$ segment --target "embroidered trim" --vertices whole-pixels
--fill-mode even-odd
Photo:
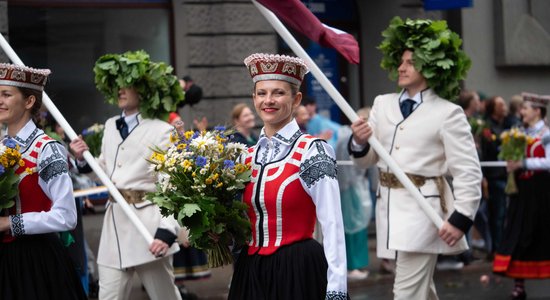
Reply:
[[[59,175],[64,173],[68,173],[68,167],[65,161],[59,160],[57,160],[48,165],[47,167],[41,170],[39,174],[43,181],[48,182],[53,178]]]
[[[45,145],[44,145],[42,149],[42,154],[45,148],[45,147],[49,146],[52,150],[52,155],[48,157],[41,161],[39,165],[41,169],[44,168],[53,162],[57,160],[63,160],[64,156],[60,153],[59,148],[52,144],[53,143],[49,143]]]
[[[282,144],[276,141],[273,142],[274,146],[274,150],[273,153],[271,157],[271,161],[272,160],[280,153],[280,144]]]
[[[325,300],[326,299],[329,300],[345,300],[349,299],[347,292],[328,291],[327,291]]]
[[[315,183],[326,176],[335,179],[337,175],[336,160],[326,154],[320,140],[317,140],[312,143],[314,143],[319,153],[315,155],[303,162],[300,166],[300,177],[303,179],[309,189],[314,183]]]
[[[13,137],[16,141],[23,145],[23,147],[27,147],[30,142],[34,139],[37,134],[38,134],[39,130],[40,129],[36,128],[34,130],[29,136],[26,140],[23,140],[17,136]]]
[[[291,144],[299,138],[302,134],[302,132],[298,130],[288,139],[287,139],[278,133],[275,134],[274,137],[288,144]]]
[[[11,226],[12,224],[12,236],[20,236],[25,234],[23,219],[22,215],[21,214],[18,214],[10,216]]]
[[[266,145],[264,152],[262,153],[262,157],[260,161],[261,164],[264,165],[267,163],[267,153],[269,152],[270,146],[269,141]],[[261,147],[258,148],[258,149],[259,150]]]

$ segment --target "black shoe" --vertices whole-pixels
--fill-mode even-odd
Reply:
[[[511,299],[514,300],[525,300],[527,297],[524,287],[520,287],[516,286],[512,292],[511,295]]]
[[[182,285],[183,286],[178,286],[178,289],[180,293],[182,300],[198,300],[198,296],[195,294],[188,291],[186,287]]]

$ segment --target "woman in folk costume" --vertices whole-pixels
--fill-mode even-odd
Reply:
[[[36,126],[32,119],[38,112],[42,103],[42,91],[50,71],[36,69],[8,64],[0,64],[0,123],[7,123],[9,136],[3,140],[2,145],[13,143],[19,146],[24,164],[20,163],[15,172],[19,177],[18,194],[15,199],[15,205],[8,209],[6,214],[0,217],[0,259],[0,299],[56,299],[87,299],[73,264],[57,233],[73,229],[78,221],[72,190],[72,183],[68,171],[67,153],[64,147],[48,136]]]
[[[243,201],[249,206],[248,213],[252,226],[251,241],[243,249],[237,260],[228,299],[347,299],[345,244],[334,150],[323,141],[302,133],[293,117],[293,112],[300,104],[302,97],[299,87],[308,69],[302,59],[283,55],[263,54],[253,54],[244,60],[254,82],[253,101],[256,111],[264,123],[257,145],[249,149],[245,162],[251,165],[253,177],[243,192]],[[316,217],[320,222],[324,237],[322,246],[312,238]]]
[[[535,279],[550,278],[550,218],[550,189],[547,185],[550,181],[550,130],[544,121],[550,97],[524,93],[523,96],[524,102],[520,111],[523,119],[525,133],[532,138],[526,148],[525,159],[521,161],[508,161],[507,166],[508,172],[515,172],[518,193],[511,195],[507,212],[504,236],[494,258],[493,267],[493,272],[515,279],[515,286],[512,293],[512,299],[527,299],[524,284],[525,279]]]
[[[99,58],[94,68],[96,87],[105,95],[108,102],[117,105],[122,110],[121,114],[106,120],[99,163],[119,190],[133,211],[154,237],[154,241],[150,244],[144,239],[119,205],[113,201],[109,202],[103,223],[97,259],[99,275],[99,299],[129,299],[134,273],[139,276],[151,299],[182,299],[174,283],[172,255],[180,249],[175,241],[180,228],[175,218],[161,217],[160,208],[144,198],[145,194],[155,190],[156,178],[152,172],[146,159],[152,152],[151,147],[165,144],[172,128],[166,121],[169,114],[183,98],[183,93],[176,77],[171,74],[172,68],[163,63],[152,62],[144,51],[137,51],[120,54],[108,54]],[[78,161],[81,171],[91,171],[81,157],[87,146],[82,139],[76,139],[71,142],[71,149]]]

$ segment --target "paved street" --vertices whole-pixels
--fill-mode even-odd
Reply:
[[[479,279],[484,274],[490,274],[491,263],[478,261],[459,271],[436,271],[435,279],[440,299],[466,299],[470,300],[479,299],[488,300],[509,299],[509,294],[513,286],[513,281],[507,278],[496,278],[492,277],[489,286],[483,286]],[[375,256],[375,241],[372,237],[369,241],[370,264],[367,269],[370,273],[369,277],[365,280],[349,282],[349,292],[352,300],[367,300],[374,299],[387,300],[392,299],[392,293],[393,275],[384,275],[379,272],[379,261]],[[197,281],[190,281],[186,285],[189,290],[198,295],[200,299],[226,299],[232,271],[231,265],[224,268],[213,269],[211,278]],[[96,215],[84,215],[84,226],[86,237],[93,251],[97,253],[101,224],[103,216],[99,207]],[[538,300],[545,299],[550,300],[550,280],[527,281],[528,299],[534,299]],[[142,289],[138,278],[136,277],[131,299],[140,300],[145,300],[149,299],[147,295]]]

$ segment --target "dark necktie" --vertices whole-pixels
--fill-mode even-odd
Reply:
[[[403,117],[406,118],[412,113],[414,104],[416,103],[415,101],[410,99],[405,99],[407,100],[402,101],[400,105],[400,107]]]
[[[116,126],[119,131],[121,136],[124,141],[128,135],[128,126],[124,119],[124,117],[122,117],[117,120],[116,121]]]

